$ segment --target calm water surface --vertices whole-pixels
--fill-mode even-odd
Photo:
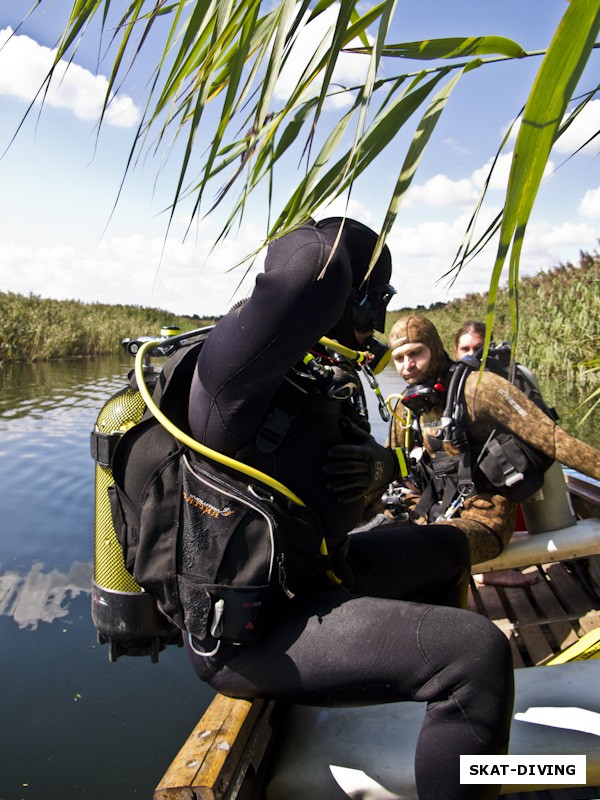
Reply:
[[[107,646],[98,646],[90,615],[90,581],[92,577],[94,465],[89,453],[89,435],[103,402],[120,386],[131,363],[114,359],[84,360],[51,364],[6,366],[0,370],[0,638],[0,683],[2,700],[0,718],[0,800],[127,800],[152,797],[153,790],[214,693],[194,676],[183,650],[171,646],[154,665],[147,658],[123,658],[109,664]]]
[[[172,647],[162,653],[157,665],[144,658],[122,658],[110,665],[106,646],[98,646],[90,615],[90,583],[93,567],[93,520],[94,466],[89,453],[89,433],[105,400],[120,387],[131,364],[125,357],[81,360],[40,365],[9,365],[0,370],[0,633],[0,679],[2,702],[0,721],[0,800],[127,800],[151,797],[155,786],[214,694],[195,677],[182,650]],[[549,401],[557,406],[564,427],[600,448],[600,436],[594,419],[578,431],[575,417],[568,414],[582,397],[558,382],[544,388]],[[392,367],[379,379],[385,396],[399,389]],[[371,416],[376,437],[383,441],[387,430],[371,401]]]

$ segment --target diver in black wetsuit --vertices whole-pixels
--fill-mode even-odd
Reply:
[[[335,571],[345,579],[342,589],[315,578],[312,591],[280,602],[271,631],[257,645],[222,645],[213,657],[202,654],[213,650],[214,640],[187,646],[196,673],[219,691],[230,696],[279,698],[292,702],[325,705],[356,705],[407,700],[428,701],[428,711],[419,737],[415,768],[420,800],[480,800],[497,797],[499,786],[459,785],[459,754],[492,755],[506,753],[512,709],[512,664],[507,638],[486,618],[456,607],[464,603],[470,565],[466,540],[461,532],[447,526],[404,526],[400,537],[390,525],[346,536],[360,522],[366,493],[383,488],[398,472],[396,453],[377,444],[349,415],[347,402],[312,396],[291,416],[273,452],[261,445],[261,431],[282,390],[285,378],[324,334],[356,349],[383,324],[392,262],[386,247],[366,283],[364,278],[376,240],[373,230],[347,219],[334,249],[341,222],[337,217],[301,227],[269,245],[263,274],[259,275],[249,300],[226,315],[211,333],[200,354],[190,396],[189,421],[196,439],[272,475],[298,495],[323,522],[329,551],[333,553]]]

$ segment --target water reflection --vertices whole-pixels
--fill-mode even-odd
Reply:
[[[90,595],[93,572],[93,564],[89,563],[75,562],[68,573],[53,570],[46,573],[42,571],[44,567],[43,562],[35,562],[29,572],[25,576],[10,572],[0,575],[0,616],[11,616],[20,629],[36,630],[39,622],[50,623],[59,618],[67,616],[69,612],[68,602],[82,593]]]
[[[2,699],[0,799],[42,800],[59,797],[92,800],[128,800],[151,797],[155,785],[215,693],[197,679],[179,647],[161,654],[158,665],[147,659],[123,658],[110,665],[107,648],[98,645],[90,611],[94,526],[94,464],[90,456],[89,436],[101,407],[125,382],[132,363],[125,355],[116,358],[80,359],[56,363],[4,365],[0,370],[0,488],[0,680]]]

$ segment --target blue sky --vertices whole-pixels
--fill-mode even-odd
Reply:
[[[221,314],[251,287],[252,273],[237,287],[242,275],[228,269],[257,245],[266,227],[266,208],[259,198],[250,208],[236,236],[211,251],[223,218],[220,212],[202,220],[186,238],[190,207],[181,206],[165,242],[165,213],[178,169],[176,160],[163,164],[148,156],[130,173],[116,208],[112,214],[143,98],[145,63],[129,75],[110,119],[97,138],[95,125],[111,60],[98,61],[98,42],[94,35],[84,40],[63,80],[40,112],[37,106],[11,141],[48,65],[50,51],[65,21],[70,5],[66,0],[46,0],[14,37],[8,38],[27,12],[30,1],[4,0],[0,6],[0,98],[0,238],[0,289],[51,297],[157,306],[175,313]],[[506,129],[525,101],[540,61],[530,58],[513,64],[500,64],[478,70],[461,79],[424,158],[389,240],[394,262],[395,306],[424,304],[487,289],[495,252],[492,247],[467,269],[452,288],[439,280],[452,261],[489,165]],[[596,250],[600,216],[600,162],[597,145],[559,167],[567,155],[600,127],[600,99],[592,102],[565,142],[555,149],[529,228],[522,261],[522,274],[531,274],[568,260],[577,261],[579,250]],[[496,34],[514,39],[527,50],[546,48],[566,6],[565,0],[463,0],[459,3],[426,0],[416,3],[399,0],[391,41],[407,41],[445,36]],[[354,188],[348,213],[376,228],[382,221],[400,162],[408,143],[399,140]],[[490,220],[502,204],[509,154],[503,159],[483,217]],[[277,174],[277,197],[285,198],[297,165],[291,162]],[[361,75],[362,59],[348,56],[340,66],[340,79]],[[600,54],[594,53],[580,87],[590,89],[597,80]],[[283,98],[296,78],[293,69],[282,77],[279,93]],[[339,213],[340,204],[319,211],[320,216]]]

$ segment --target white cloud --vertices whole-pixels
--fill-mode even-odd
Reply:
[[[33,101],[54,61],[55,51],[39,44],[28,36],[14,35],[11,27],[0,30],[0,94],[16,97],[28,103]],[[63,60],[59,62],[47,93],[40,93],[36,100],[49,106],[66,109],[82,120],[98,120],[109,84],[105,76],[97,75],[73,63],[69,64]],[[111,98],[105,119],[108,124],[121,127],[130,127],[140,120],[140,111],[128,95],[118,95]]]
[[[505,191],[507,186],[513,154],[513,152],[502,154],[498,157],[491,178],[489,188],[493,190]],[[472,174],[471,179],[478,190],[481,190],[488,176],[492,163],[491,158],[484,166],[476,170]]]
[[[470,293],[487,293],[496,255],[497,240],[492,241],[475,259],[467,264],[452,285],[449,278],[441,278],[450,268],[463,237],[468,215],[468,211],[449,222],[424,222],[414,226],[395,226],[388,240],[394,265],[392,281],[398,293],[391,303],[392,308],[413,307],[420,304],[426,306],[439,301],[445,302]],[[580,249],[593,252],[597,242],[597,234],[590,225],[566,222],[558,226],[533,221],[528,227],[521,259],[520,276],[533,275],[568,261],[577,262]],[[500,209],[488,208],[483,211],[480,224],[482,230]]]
[[[600,100],[591,100],[574,120],[567,130],[555,143],[554,150],[562,154],[571,154],[580,147],[592,136],[600,131]],[[596,137],[582,152],[592,156],[600,152],[600,137]]]
[[[473,206],[479,196],[492,164],[490,159],[485,165],[473,171],[469,177],[455,180],[450,178],[446,174],[439,173],[422,184],[413,184],[409,190],[405,202],[406,207],[424,206],[441,208]],[[493,170],[488,190],[505,192],[507,187],[513,152],[499,155]],[[549,178],[554,170],[554,163],[549,160],[544,172],[544,178]]]
[[[279,100],[288,100],[295,89],[317,46],[325,39],[324,54],[326,54],[333,37],[332,26],[334,26],[338,11],[335,7],[330,7],[301,29],[292,48],[291,53],[282,69],[275,88],[275,98]],[[335,84],[351,87],[364,83],[369,65],[369,57],[365,55],[346,53],[342,52],[338,57],[331,81],[332,88]],[[353,102],[354,97],[345,92],[328,98],[327,104],[328,108],[345,108]],[[315,96],[320,90],[322,81],[318,80],[310,89],[310,96]],[[361,42],[357,39],[349,46],[362,46]]]
[[[588,190],[584,195],[578,208],[578,212],[583,216],[596,219],[600,219],[600,187]]]
[[[394,266],[392,282],[398,293],[392,302],[392,308],[421,305],[427,306],[437,301],[446,301],[470,292],[484,292],[489,284],[489,264],[493,264],[493,249],[489,247],[486,255],[469,264],[451,287],[449,278],[441,278],[450,268],[462,239],[468,217],[462,213],[450,222],[424,222],[408,227],[395,226],[388,240]]]
[[[423,205],[433,207],[445,207],[453,205],[458,206],[473,205],[477,198],[478,194],[472,181],[468,179],[452,180],[442,173],[437,175],[420,185],[413,185],[409,190],[406,200],[408,206]]]
[[[150,238],[137,234],[127,237],[115,237],[102,240],[93,250],[72,246],[38,247],[32,245],[18,246],[6,241],[0,243],[0,290],[26,294],[33,293],[45,297],[115,304],[119,303],[157,307],[179,314],[219,315],[225,312],[235,300],[247,295],[251,289],[257,269],[262,265],[262,257],[242,282],[243,267],[232,273],[227,271],[254,249],[260,240],[255,226],[244,226],[235,240],[227,239],[212,253],[214,238],[208,237],[196,243],[183,243],[175,239]],[[240,280],[243,285],[235,291]]]
[[[546,269],[568,261],[577,261],[580,250],[593,251],[597,243],[597,233],[593,227],[583,223],[565,222],[558,226],[554,226],[544,222],[530,224],[527,230],[522,261],[522,274],[533,274],[542,269]]]
[[[321,207],[313,215],[315,219],[320,220],[330,217],[346,216],[346,217],[358,220],[368,226],[375,227],[377,223],[374,218],[373,213],[361,202],[351,198],[347,204],[345,197],[338,197],[329,204]]]

